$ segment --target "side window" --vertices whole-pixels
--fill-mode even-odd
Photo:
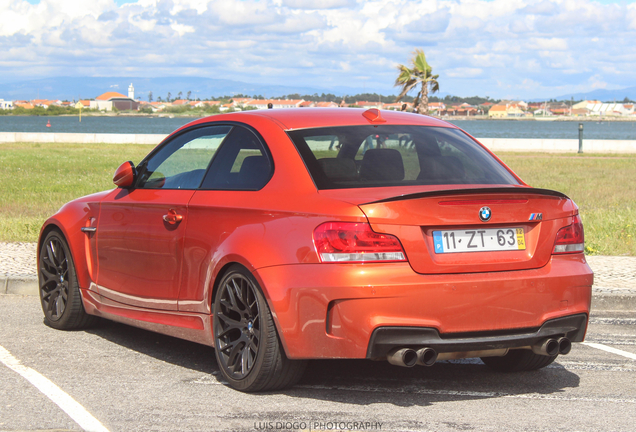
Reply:
[[[220,190],[259,190],[270,180],[273,170],[273,166],[270,157],[260,139],[252,131],[236,125],[225,140],[223,146],[219,151],[202,183],[201,189]]]
[[[195,189],[199,187],[208,167],[224,140],[231,130],[232,126],[214,126],[193,130],[178,136],[150,157],[142,168],[136,187],[147,189]]]

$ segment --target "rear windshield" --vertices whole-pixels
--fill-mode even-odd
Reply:
[[[472,184],[490,184],[513,185],[519,184],[512,174],[486,151],[462,131],[450,128],[400,125],[382,126],[369,125],[320,128],[288,131],[307,167],[318,189],[329,189],[419,185]]]

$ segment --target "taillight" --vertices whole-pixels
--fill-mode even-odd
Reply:
[[[319,256],[322,262],[383,262],[406,261],[405,253],[397,238],[391,235],[375,233],[368,223],[328,222],[317,227],[314,231],[314,242]]]
[[[573,217],[573,222],[572,224],[560,229],[557,233],[553,254],[580,253],[584,251],[584,231],[582,222],[580,216],[577,215]]]

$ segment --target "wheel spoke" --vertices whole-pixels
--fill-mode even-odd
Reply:
[[[40,267],[40,271],[45,280],[43,284],[46,284],[51,281],[57,281],[57,279],[56,274],[53,273],[46,269],[44,265]]]
[[[250,354],[250,350],[248,346],[245,346],[242,352],[241,357],[241,373],[244,374],[249,371],[251,367]]]
[[[236,301],[235,295],[233,291],[232,286],[228,283],[225,288],[229,298],[231,306],[230,307],[231,310],[239,311],[237,304],[237,299]],[[231,282],[233,283],[233,279]]]
[[[225,300],[221,300],[221,305],[229,312],[234,312],[240,315],[240,310],[232,304],[228,302]]]
[[[241,288],[236,284],[236,280],[234,278],[232,281],[233,289],[234,293],[233,294],[234,300],[237,307],[240,311],[244,310],[244,307],[239,307],[241,306],[245,306],[245,303],[243,299],[243,296]],[[241,303],[240,305],[237,303]],[[230,291],[232,290],[231,288]]]
[[[228,327],[224,327],[224,330],[229,327],[229,329],[241,328],[242,327],[242,323],[225,315],[219,314],[218,313],[218,318],[224,322],[227,326]]]
[[[54,251],[53,250],[54,246],[53,245],[53,241],[50,241],[46,248],[47,252],[47,256],[49,261],[53,267],[57,267],[57,263],[55,257]]]
[[[220,339],[224,339],[225,337],[230,335],[231,332],[236,330],[236,327],[229,327],[225,329],[220,333],[216,337]]]
[[[43,295],[42,297],[44,301],[50,301],[52,295],[58,292],[59,290],[59,289],[56,284],[56,286],[55,287],[47,292],[48,291],[43,290]]]
[[[49,294],[55,290],[57,286],[57,282],[55,280],[51,280],[47,282],[43,284],[42,283],[41,290],[44,294],[48,293]]]
[[[230,367],[234,372],[238,371],[236,369],[238,365],[238,359],[241,352],[241,345],[245,345],[241,343],[240,339],[238,342],[233,345],[232,349],[228,355],[228,367]]]
[[[226,353],[228,352],[226,351],[230,351],[234,348],[235,344],[234,342],[230,342],[221,347],[220,350],[222,352],[227,354],[225,355],[230,355]]]
[[[48,310],[50,314],[53,314],[53,310],[56,305],[57,299],[59,296],[59,287],[57,287],[51,292],[48,304]]]
[[[61,316],[64,310],[64,301],[62,297],[63,296],[58,295],[56,298],[55,302],[56,310],[56,316],[59,317]]]

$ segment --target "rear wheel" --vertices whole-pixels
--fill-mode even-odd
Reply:
[[[559,356],[548,356],[536,354],[533,351],[525,349],[517,349],[515,350],[510,350],[505,356],[499,357],[482,357],[481,359],[484,364],[493,369],[498,371],[509,372],[530,371],[539,369],[549,365]]]
[[[286,357],[280,341],[269,309],[256,280],[244,267],[235,264],[223,277],[215,294],[213,328],[215,343],[215,353],[219,368],[223,376],[234,389],[248,392],[267,391],[281,389],[293,385],[301,378],[307,361],[290,360]]]
[[[84,328],[95,323],[98,318],[87,314],[83,306],[71,253],[67,243],[62,234],[54,230],[47,234],[41,246],[38,265],[38,272],[41,303],[45,318],[45,324],[57,329],[70,330]]]

